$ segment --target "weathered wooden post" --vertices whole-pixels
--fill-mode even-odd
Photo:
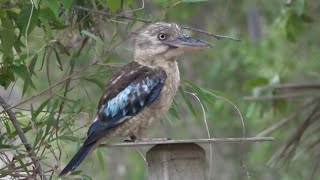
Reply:
[[[187,143],[185,144],[159,144],[150,149],[147,153],[148,173],[148,179],[151,180],[205,180],[205,161],[206,163],[205,151],[198,145],[194,143]]]
[[[140,142],[119,143],[109,144],[101,144],[100,147],[126,147],[149,146],[154,146],[147,152],[148,174],[148,180],[205,180],[206,159],[205,150],[196,144],[230,143],[238,143],[236,144],[257,142],[272,141],[275,139],[271,137],[244,137],[242,138],[227,138],[205,139],[195,139],[173,140],[162,141]]]

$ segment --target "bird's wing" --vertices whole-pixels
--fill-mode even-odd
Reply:
[[[112,77],[108,84],[106,89],[99,103],[98,107],[99,109],[97,117],[90,127],[87,134],[87,138],[84,143],[84,145],[88,145],[94,143],[105,135],[108,130],[115,127],[126,120],[130,117],[140,112],[143,108],[152,104],[158,97],[165,83],[166,75],[164,71],[159,69],[154,69],[147,67],[135,62],[132,62],[126,66]]]

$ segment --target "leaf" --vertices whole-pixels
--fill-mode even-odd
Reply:
[[[76,170],[78,171],[74,171],[69,175],[78,175],[83,171],[80,170]]]
[[[50,25],[49,27],[53,29],[63,29],[69,26],[63,24],[59,19],[51,10],[52,9],[46,8],[41,8],[39,14],[39,20],[40,18],[41,22],[46,23]],[[50,30],[49,29],[46,24],[44,24],[45,26],[46,31]],[[51,34],[52,36],[52,31]]]
[[[302,32],[303,28],[303,22],[301,18],[295,14],[291,13],[288,18],[285,26],[286,30],[287,39],[292,42],[296,42],[296,37]]]
[[[58,3],[61,1],[53,0],[45,0],[45,2],[47,5],[49,9],[50,9],[57,19],[59,18],[59,8],[60,4]]]
[[[195,118],[196,116],[197,118],[197,113],[192,104],[189,98],[185,92],[185,91],[180,85],[179,90],[179,92],[185,102],[186,102],[187,106]]]
[[[184,84],[191,88],[192,90],[197,96],[203,105],[205,110],[207,110],[206,104],[203,102],[210,102],[210,101],[207,96],[204,92],[202,88],[201,88],[197,85],[190,81],[184,81]]]
[[[63,71],[63,68],[61,60],[59,54],[55,48],[53,48],[53,50],[55,54],[57,62],[61,71]]]
[[[101,169],[102,170],[104,170],[105,169],[103,156],[101,152],[101,149],[97,148],[96,152],[99,162]]]
[[[114,13],[118,11],[121,7],[121,0],[107,0],[106,2],[108,6],[108,7],[110,10],[110,11]]]
[[[22,80],[24,80],[23,92],[23,96],[28,89],[29,87],[30,86],[35,89],[36,89],[34,83],[33,83],[29,73],[28,70],[28,68],[24,65],[13,65],[12,68],[13,72],[19,76]]]
[[[51,99],[52,98],[48,98],[47,100],[42,103],[34,113],[33,115],[35,119],[40,113],[41,113],[45,106],[47,106],[49,102]]]
[[[63,6],[66,10],[70,10],[71,7],[74,2],[74,0],[62,0],[61,2]]]
[[[101,79],[95,78],[83,78],[83,79],[93,83],[97,85],[101,90],[104,90],[105,85],[104,82],[101,81]]]
[[[269,83],[269,79],[268,79],[264,77],[256,77],[256,78],[249,80],[248,80],[244,83],[243,88],[246,90],[250,90],[258,86],[265,85]]]
[[[24,35],[26,34],[26,29],[28,28],[27,36],[28,35],[33,31],[33,30],[37,24],[39,15],[39,10],[35,9],[33,9],[31,18],[29,23],[30,14],[32,9],[32,6],[30,5],[24,5],[21,10],[21,11],[17,17],[17,20],[15,21],[19,29],[21,34]]]
[[[37,9],[39,8],[39,4],[41,0],[33,0],[34,4]]]
[[[81,33],[88,36],[93,39],[98,43],[102,45],[104,45],[104,44],[100,37],[97,36],[88,31],[84,30],[82,30]]]
[[[1,67],[0,70],[0,85],[4,87],[6,89],[10,84],[10,83],[14,81],[15,79],[13,72],[10,67],[11,66],[3,66],[5,67]]]
[[[38,57],[38,56],[36,53],[29,64],[28,68],[31,76],[34,74],[35,76],[34,70]]]
[[[178,112],[179,108],[176,101],[174,99],[172,105],[169,110],[169,111],[172,116],[177,119],[180,119],[179,113]]]
[[[1,46],[2,53],[7,57],[13,58],[13,53],[12,49],[15,41],[17,39],[15,34],[14,32],[14,28],[12,23],[7,17],[1,16],[1,22],[2,27],[0,32]]]
[[[81,138],[73,136],[63,135],[58,138],[64,141],[79,142]]]

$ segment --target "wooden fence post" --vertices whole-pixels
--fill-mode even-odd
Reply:
[[[148,173],[148,180],[205,180],[205,164],[206,160],[205,155],[205,150],[198,145],[194,143],[187,143],[183,144],[159,144],[150,149],[147,153]]]

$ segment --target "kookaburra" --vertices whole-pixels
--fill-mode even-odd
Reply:
[[[160,119],[168,110],[171,105],[178,88],[180,80],[177,58],[184,53],[201,50],[211,47],[209,43],[199,40],[194,39],[182,33],[180,28],[177,24],[160,22],[148,26],[135,34],[134,54],[133,61],[125,66],[110,79],[102,96],[98,106],[98,110],[95,118],[88,130],[86,139],[78,151],[63,170],[61,171],[60,176],[67,174],[75,170],[89,153],[97,147],[101,142],[105,138],[116,136],[130,137],[132,141],[144,140],[141,134],[142,130],[154,122]]]

